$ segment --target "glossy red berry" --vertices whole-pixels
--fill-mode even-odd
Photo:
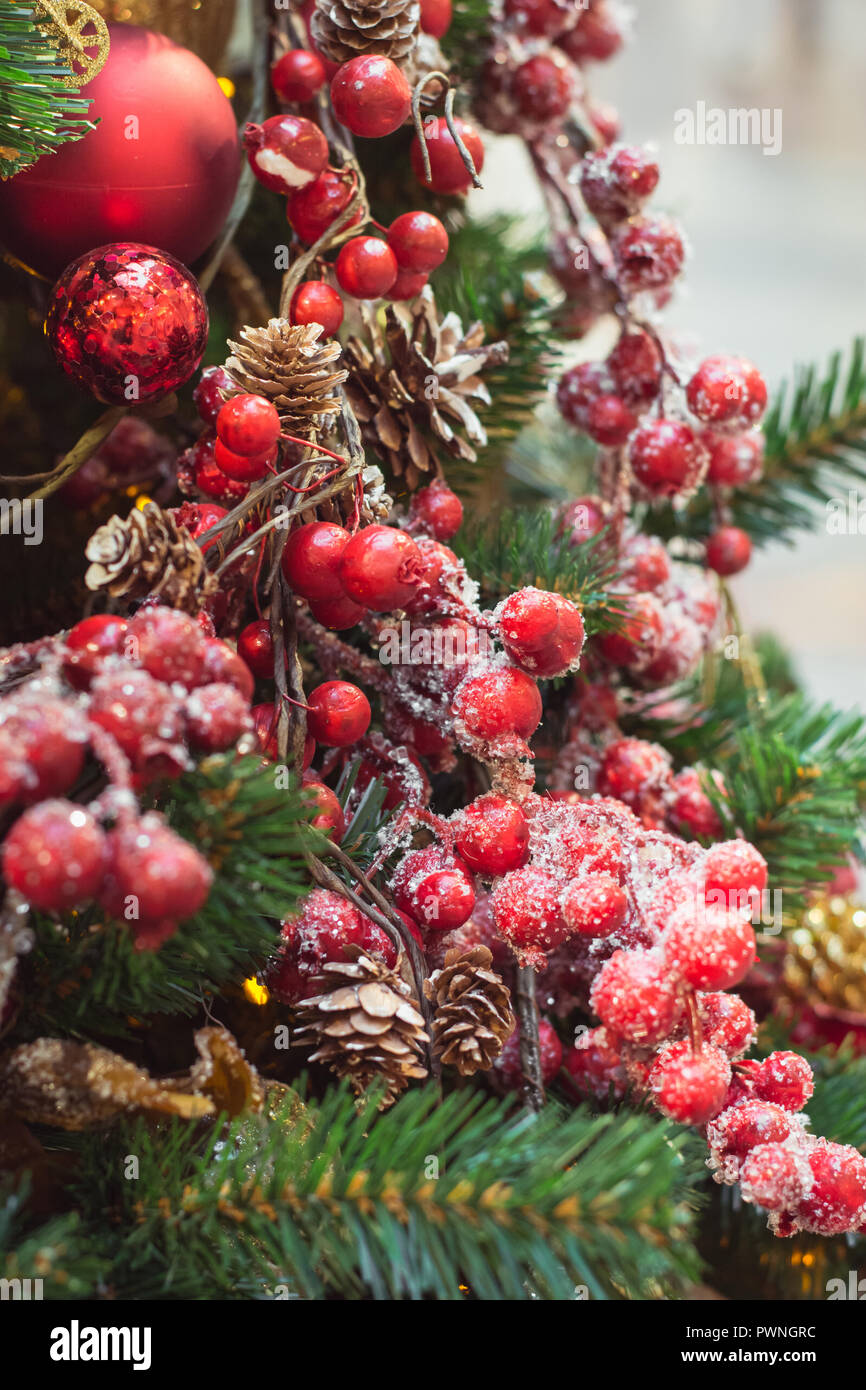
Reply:
[[[223,366],[213,366],[203,370],[199,381],[193,393],[193,400],[200,417],[204,423],[210,426],[215,425],[217,417],[225,401],[224,393],[236,392],[237,385]]]
[[[240,633],[237,640],[238,653],[256,677],[269,680],[274,674],[274,650],[269,621],[262,619],[250,623]]]
[[[703,441],[709,453],[708,481],[720,486],[740,487],[759,481],[762,475],[765,446],[764,434],[759,430],[733,435],[718,434],[709,430],[704,433]]]
[[[547,678],[563,674],[574,668],[579,659],[585,636],[581,615],[576,605],[561,595],[532,588],[526,588],[511,594],[498,609],[498,626],[503,645],[510,658],[535,676]]]
[[[587,155],[581,164],[580,187],[590,211],[603,222],[619,221],[635,213],[656,188],[659,177],[659,168],[655,159],[640,147],[619,144],[610,146],[601,151]]]
[[[335,289],[322,280],[304,281],[298,287],[291,301],[289,314],[290,322],[296,325],[315,323],[321,325],[325,336],[334,336],[338,331],[342,323],[344,314],[342,299]]]
[[[223,405],[218,414],[216,424],[218,440],[232,453],[246,457],[251,457],[269,452],[277,443],[281,430],[279,415],[273,404],[262,396],[247,393],[233,396]]]
[[[460,813],[455,842],[462,857],[472,870],[485,875],[498,875],[520,867],[524,862],[528,853],[529,831],[526,819],[518,803],[500,794],[491,792],[476,799]]]
[[[706,561],[708,568],[723,576],[729,576],[739,573],[748,566],[752,551],[751,540],[746,532],[735,526],[722,526],[708,538],[706,546]]]
[[[562,895],[561,903],[562,913],[570,931],[586,937],[604,937],[619,929],[624,923],[628,908],[628,901],[625,892],[613,878],[603,875],[592,875],[572,882]]]
[[[753,1093],[757,1098],[778,1105],[784,1109],[792,1111],[799,1111],[809,1102],[814,1090],[813,1072],[806,1059],[790,1051],[779,1051],[771,1054],[762,1061],[751,1077]]]
[[[410,149],[410,159],[416,178],[427,187],[440,194],[465,194],[472,185],[472,177],[443,117],[438,117],[424,122],[424,139],[429,154],[431,173],[429,181],[425,176],[423,156],[417,134],[413,139]],[[480,137],[474,127],[457,116],[453,123],[472,159],[476,172],[480,175],[484,160],[484,148]]]
[[[620,283],[626,295],[633,295],[646,290],[659,290],[668,287],[681,271],[685,256],[684,244],[679,227],[672,219],[659,215],[639,214],[618,226],[612,237],[612,249]]]
[[[338,173],[326,169],[315,180],[289,198],[286,211],[288,221],[301,240],[308,245],[315,243],[347,207],[353,196],[352,185]],[[353,214],[346,225],[351,226],[357,224],[361,219],[362,214],[360,206]]]
[[[654,1045],[670,1035],[680,1011],[680,1002],[676,987],[661,955],[657,952],[617,950],[602,966],[594,981],[591,993],[591,1004],[606,1028],[613,1034],[643,1045]]]
[[[722,1051],[711,1045],[705,1045],[695,1053],[689,1040],[670,1044],[659,1054],[649,1073],[649,1087],[661,1112],[679,1123],[693,1125],[704,1124],[720,1111],[724,1102],[731,1076],[730,1062]]]
[[[423,211],[412,211],[400,215],[391,223],[387,233],[387,240],[401,269],[416,273],[433,271],[444,261],[447,255],[449,242],[448,235],[441,221],[431,214]]]
[[[754,962],[756,951],[755,931],[743,914],[708,905],[695,911],[688,905],[671,914],[664,937],[664,953],[671,970],[693,987],[702,990],[724,990],[740,982]]]
[[[202,677],[207,639],[196,621],[188,615],[179,611],[161,606],[141,609],[130,621],[126,638],[127,649],[150,675],[167,684],[178,682],[189,687],[196,685]]]
[[[350,599],[373,611],[386,612],[399,608],[412,597],[423,572],[419,548],[408,534],[395,528],[372,524],[360,530],[348,543],[342,553],[339,574],[343,588]]]
[[[393,133],[408,119],[411,108],[412,92],[406,77],[390,58],[374,54],[363,54],[341,65],[331,82],[331,101],[336,118],[355,135],[367,138],[380,138]]]
[[[140,919],[155,921],[167,918],[179,919],[193,915],[202,907],[207,899],[214,874],[207,861],[196,848],[161,822],[158,816],[151,814],[143,817],[133,825],[115,828],[108,836],[109,869],[101,897],[109,911],[120,918],[132,921]]]
[[[410,510],[410,519],[430,533],[438,541],[443,542],[452,538],[460,528],[463,520],[463,506],[458,496],[443,481],[437,480],[425,488],[420,489],[413,494]]]
[[[642,330],[628,330],[623,332],[607,359],[606,365],[617,391],[627,403],[633,406],[647,405],[657,397],[661,385],[662,359],[659,349],[651,336]]]
[[[453,705],[454,716],[465,728],[470,738],[493,744],[502,739],[512,736],[522,740],[528,739],[540,723],[542,712],[542,701],[536,682],[524,672],[509,667],[493,668],[479,676],[466,678],[457,689]]]
[[[249,456],[233,453],[218,438],[214,446],[214,459],[217,466],[226,478],[232,479],[246,486],[251,482],[262,478],[273,465],[276,458],[276,450],[273,449],[260,454]]]
[[[512,80],[512,92],[522,115],[530,120],[544,123],[560,120],[567,112],[575,93],[575,82],[569,65],[554,51],[537,54],[518,66]]]
[[[835,1235],[844,1233],[863,1221],[863,1212],[866,1201],[866,1159],[852,1146],[839,1144],[820,1139],[805,1155],[813,1178],[809,1193],[796,1208],[796,1217],[804,1228],[821,1235]]]
[[[340,843],[345,832],[345,818],[339,800],[334,792],[311,772],[306,770],[302,777],[302,784],[307,794],[306,798],[313,810],[311,824],[333,839],[335,843]]]
[[[310,522],[292,531],[284,548],[281,562],[284,575],[294,592],[311,601],[328,602],[344,598],[339,576],[340,561],[350,538],[348,532],[342,527],[330,522]]]
[[[623,42],[623,33],[617,14],[606,5],[603,0],[599,0],[591,9],[581,9],[575,26],[562,35],[560,42],[562,47],[575,62],[581,63],[607,61],[617,53]]]
[[[490,900],[497,929],[512,948],[520,964],[542,969],[546,966],[548,953],[568,937],[570,930],[563,917],[560,906],[560,884],[551,876],[531,865],[506,873],[495,885]]]
[[[270,118],[260,125],[247,125],[244,131],[243,140],[250,165],[257,179],[271,190],[288,196],[312,183],[328,164],[329,152],[327,140],[317,125],[303,117],[286,114]]]
[[[234,746],[242,735],[253,727],[248,700],[244,698],[235,686],[227,683],[214,683],[200,686],[189,696],[184,707],[187,736],[191,747],[204,752],[222,752]]]
[[[216,439],[212,438],[202,438],[189,452],[189,459],[193,469],[196,488],[207,496],[232,505],[245,496],[248,490],[248,482],[230,478],[217,464],[215,454]]]
[[[313,690],[308,697],[307,725],[312,735],[319,743],[331,747],[346,747],[356,742],[366,734],[371,718],[371,707],[366,695],[359,687],[349,682],[335,680],[323,683]]]
[[[275,759],[278,755],[277,727],[279,710],[269,701],[252,706],[251,711],[254,731],[261,751],[268,759]]]
[[[9,887],[18,891],[35,908],[46,911],[60,911],[83,905],[97,894],[102,884],[105,869],[106,837],[92,815],[83,807],[73,802],[61,800],[45,800],[23,813],[8,832],[2,846],[2,874]]]
[[[397,276],[385,297],[392,302],[405,302],[413,299],[423,290],[428,280],[428,275],[423,272],[419,273],[411,272],[402,268],[398,270]]]
[[[305,49],[292,49],[282,55],[271,68],[271,84],[278,100],[286,104],[309,102],[320,90],[327,78],[323,62],[317,54]]]
[[[375,299],[386,295],[395,283],[398,271],[397,262],[393,252],[386,242],[375,236],[362,235],[351,239],[343,245],[338,255],[334,271],[340,286],[345,292],[358,299]]]
[[[764,380],[754,365],[744,359],[724,356],[717,356],[704,360],[687,384],[686,395],[689,408],[698,419],[717,428],[722,427],[742,429],[757,423],[764,411],[767,401],[767,389]]]
[[[364,616],[367,611],[362,605],[357,604],[347,596],[341,593],[333,597],[310,601],[310,609],[315,620],[325,627],[334,630],[344,630],[354,627]]]
[[[214,503],[195,503],[186,501],[178,508],[169,509],[169,513],[178,524],[186,529],[195,540],[200,539],[228,514],[226,509]],[[218,539],[215,535],[200,547],[205,553]]]
[[[746,840],[732,840],[713,845],[707,852],[705,863],[705,880],[707,901],[714,901],[712,893],[720,893],[731,906],[736,906],[743,901],[743,896],[763,892],[767,883],[767,864],[760,852]]]
[[[227,683],[233,685],[243,695],[247,702],[251,701],[254,690],[254,680],[252,672],[236,650],[220,639],[206,639],[202,678],[206,683]]]
[[[655,419],[639,427],[629,441],[629,458],[635,478],[652,497],[669,497],[698,485],[707,463],[707,453],[698,436],[687,424],[675,420]]]
[[[83,620],[73,627],[66,636],[65,643],[68,655],[64,659],[64,676],[77,690],[87,689],[92,678],[101,668],[106,657],[116,655],[122,651],[128,623],[123,619],[110,614],[99,614]],[[2,741],[2,726],[0,726],[0,741]]]
[[[470,871],[462,860],[433,845],[426,849],[410,851],[400,863],[394,875],[392,889],[396,906],[419,923],[435,931],[449,931],[461,926],[470,916],[476,900]]]
[[[440,40],[449,29],[452,19],[452,0],[421,0],[420,9],[420,25],[422,32]]]

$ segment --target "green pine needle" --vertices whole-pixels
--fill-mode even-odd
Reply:
[[[42,155],[53,152],[69,141],[79,139],[96,126],[85,117],[91,103],[60,80],[69,76],[69,69],[58,61],[56,50],[33,22],[34,12],[22,5],[0,0],[0,177],[7,178],[36,162]]]

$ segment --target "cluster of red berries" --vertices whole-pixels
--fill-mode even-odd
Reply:
[[[176,459],[176,450],[170,440],[156,431],[150,423],[134,414],[125,414],[95,452],[62,487],[61,494],[65,501],[75,509],[87,509],[116,492],[130,487],[155,493],[172,478]]]
[[[281,925],[281,940],[279,949],[264,972],[264,980],[271,993],[282,1003],[293,1004],[318,994],[328,984],[322,968],[326,963],[347,961],[351,958],[348,948],[359,947],[366,954],[393,968],[397,961],[398,950],[383,930],[337,893],[322,889],[316,889],[303,900],[298,912],[285,919]]]
[[[608,744],[600,755],[595,789],[603,795],[621,800],[632,809],[647,828],[656,829],[666,828],[676,833],[707,840],[717,838],[722,828],[712,800],[705,787],[705,778],[712,778],[719,794],[724,796],[724,785],[719,773],[704,774],[696,767],[687,767],[674,774],[670,755],[659,745],[642,739],[618,737]]]

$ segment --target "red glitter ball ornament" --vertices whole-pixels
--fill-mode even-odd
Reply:
[[[199,365],[207,339],[208,315],[204,297],[192,274],[174,258],[154,248],[134,243],[117,243],[92,250],[68,266],[52,290],[44,329],[60,366],[82,387],[105,404],[129,405],[160,400],[187,381]]]

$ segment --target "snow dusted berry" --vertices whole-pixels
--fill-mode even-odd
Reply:
[[[281,563],[285,578],[294,591],[309,601],[330,601],[342,595],[338,574],[340,561],[350,538],[348,531],[332,522],[309,522],[293,531],[285,544]]]
[[[458,741],[473,748],[479,743],[489,747],[493,754],[505,756],[514,748],[516,741],[524,742],[536,731],[542,715],[542,700],[535,681],[525,673],[510,667],[492,668],[478,676],[467,677],[457,688],[452,707]]]
[[[754,929],[743,915],[717,907],[708,906],[696,913],[688,905],[674,913],[668,924],[664,939],[664,953],[671,970],[695,988],[703,990],[727,989],[743,979],[755,960],[756,946]]]
[[[632,145],[617,144],[587,155],[581,163],[580,187],[590,211],[604,223],[620,221],[636,213],[656,188],[659,178],[659,168],[655,159],[644,149]]]
[[[725,993],[706,993],[699,997],[699,1012],[705,1041],[718,1047],[732,1058],[739,1056],[747,1050],[753,1041],[756,1033],[755,1015],[745,1002],[736,995]]]
[[[620,1049],[604,1028],[585,1029],[574,1045],[565,1052],[564,1064],[576,1089],[582,1094],[602,1099],[620,1099],[626,1094],[628,1082]]]
[[[102,667],[105,657],[119,654],[122,650],[128,624],[124,619],[108,614],[98,614],[82,620],[70,630],[65,639],[65,645],[68,653],[64,660],[64,674],[71,685],[78,690],[87,689],[92,678]]]
[[[472,870],[485,875],[498,875],[520,867],[526,859],[529,841],[529,829],[526,819],[518,803],[497,793],[489,793],[476,799],[458,815],[455,843],[462,857]]]
[[[233,747],[242,735],[253,727],[248,701],[235,686],[227,683],[213,683],[198,687],[188,698],[184,707],[187,736],[191,747],[204,752],[221,752]]]
[[[588,937],[604,937],[619,929],[625,920],[628,908],[628,900],[624,891],[614,879],[603,875],[596,875],[573,881],[562,895],[561,906],[563,916],[571,932]]]
[[[542,1082],[546,1087],[553,1081],[561,1067],[563,1054],[561,1042],[552,1025],[545,1018],[540,1018],[538,1035]],[[515,1028],[494,1064],[494,1072],[510,1090],[519,1090],[524,1082],[524,1077],[520,1056],[520,1037],[519,1028]]]
[[[758,429],[742,434],[726,435],[707,430],[702,437],[709,453],[708,481],[720,486],[741,487],[759,481],[762,475],[765,446],[764,434]]]
[[[30,808],[21,815],[8,832],[2,846],[2,870],[6,883],[21,894],[34,908],[45,911],[61,911],[81,906],[96,896],[102,884],[106,859],[106,836],[90,813],[81,806],[65,800],[50,799]]]
[[[536,54],[518,66],[513,75],[511,86],[513,95],[522,116],[531,121],[545,124],[560,120],[568,111],[575,93],[575,84],[573,71],[562,55],[553,50],[545,53]]]
[[[108,835],[108,870],[100,899],[112,915],[131,922],[173,920],[191,916],[201,908],[207,899],[213,877],[212,869],[197,849],[164,824],[158,815],[150,812],[131,825],[118,826]]]
[[[394,132],[405,122],[410,113],[412,93],[407,80],[400,68],[389,58],[373,53],[367,53],[351,59],[341,65],[332,79],[330,90],[332,106],[337,119],[355,135],[366,138],[381,138]]]
[[[312,735],[318,742],[330,747],[347,747],[363,737],[369,727],[371,716],[371,707],[365,694],[358,686],[346,681],[330,681],[322,684],[312,691],[308,698],[307,725]]]
[[[620,571],[625,582],[638,593],[654,592],[664,588],[671,579],[671,563],[665,546],[653,537],[638,534],[626,540],[621,554]]]
[[[710,798],[704,790],[700,773],[695,768],[686,768],[675,776],[672,783],[673,799],[669,812],[669,822],[678,833],[687,833],[694,837],[713,839],[721,833],[721,823]]]
[[[413,138],[410,148],[410,158],[415,177],[425,186],[440,194],[464,194],[472,186],[472,179],[443,116],[424,121],[424,138],[429,156],[431,173],[429,182],[425,175],[422,151],[417,135]],[[476,173],[480,174],[484,161],[484,146],[474,126],[455,116],[453,123],[472,159]]]
[[[811,1171],[804,1155],[779,1143],[759,1144],[747,1154],[740,1168],[739,1181],[743,1198],[770,1211],[777,1211],[793,1208],[803,1197],[811,1182]]]
[[[659,602],[652,594],[638,593],[621,600],[622,619],[620,629],[602,634],[599,640],[599,647],[604,658],[613,665],[637,672],[644,670],[653,662],[661,647],[664,634],[663,613]]]
[[[227,683],[236,687],[249,703],[254,692],[254,682],[253,673],[235,650],[226,643],[216,638],[206,639],[202,675],[204,683]]]
[[[504,12],[516,29],[523,30],[537,37],[545,36],[552,37],[560,32],[569,21],[569,11],[566,0],[505,0]]]
[[[733,526],[722,526],[709,536],[706,546],[706,561],[708,568],[725,577],[739,573],[748,566],[751,558],[752,544],[748,534],[740,528]]]
[[[431,533],[437,541],[443,542],[452,538],[460,528],[463,520],[463,506],[458,496],[440,480],[436,480],[426,488],[422,488],[413,495],[410,507],[410,516],[411,520]]]
[[[731,1076],[730,1062],[720,1049],[706,1044],[696,1053],[689,1041],[681,1041],[670,1045],[661,1052],[649,1072],[649,1087],[660,1111],[677,1122],[692,1125],[702,1125],[718,1113],[723,1104]]]
[[[78,714],[61,701],[39,697],[34,693],[4,698],[0,703],[0,807],[15,802],[32,803],[68,790],[77,779],[83,767],[87,745],[85,725]]]
[[[565,32],[559,40],[560,45],[577,64],[606,61],[613,57],[622,45],[624,37],[622,26],[618,14],[602,0],[598,0],[591,8],[580,8],[576,25]]]
[[[764,411],[767,401],[767,389],[764,380],[754,365],[744,359],[733,357],[719,356],[705,359],[687,384],[686,397],[690,411],[703,422],[717,429],[721,427],[743,429],[757,423]]]
[[[271,190],[286,195],[290,195],[312,183],[328,164],[329,153],[327,140],[317,125],[302,117],[287,114],[270,118],[260,125],[247,125],[243,134],[243,141],[251,168],[257,179]]]
[[[508,941],[521,965],[529,965],[542,969],[547,965],[547,953],[569,936],[569,929],[563,918],[559,904],[560,886],[557,881],[538,869],[528,866],[506,873],[493,888],[490,901],[498,931]]]
[[[590,540],[600,533],[606,524],[606,518],[602,504],[597,499],[590,497],[581,497],[566,505],[561,511],[557,534],[567,536],[569,545],[574,546]]]
[[[394,875],[392,889],[396,906],[411,916],[415,921],[436,931],[450,931],[462,925],[470,916],[475,902],[474,888],[469,870],[462,860],[436,847],[409,852],[405,857]]]
[[[321,971],[325,963],[349,960],[349,947],[358,947],[382,961],[391,969],[397,962],[397,951],[389,937],[374,923],[338,894],[329,890],[315,889],[304,899],[299,912],[282,923],[280,952],[271,961],[265,973],[268,988],[280,1002],[291,1004],[320,992],[325,986],[327,977]]]
[[[637,419],[623,399],[615,394],[605,394],[596,398],[590,405],[587,412],[586,431],[593,440],[605,447],[616,447],[625,443],[637,424]]]
[[[707,1136],[711,1151],[719,1161],[726,1159],[742,1160],[746,1154],[759,1145],[784,1142],[792,1132],[792,1117],[779,1107],[762,1102],[748,1100],[725,1109],[710,1123]]]
[[[611,380],[604,366],[594,362],[584,362],[576,365],[563,374],[558,383],[556,397],[558,407],[566,421],[585,431],[588,425],[590,407],[601,397],[611,393]]]
[[[272,678],[274,673],[274,650],[269,621],[262,619],[250,623],[239,633],[237,641],[238,654],[245,662],[255,676],[264,679]]]
[[[767,864],[760,852],[746,840],[733,840],[715,844],[708,850],[705,862],[705,879],[707,899],[713,902],[712,893],[724,894],[729,905],[734,906],[744,903],[751,896],[762,893],[767,884]]]
[[[675,983],[672,979],[661,954],[655,951],[634,951],[618,950],[604,963],[594,981],[590,998],[591,1005],[607,1029],[615,1035],[643,1045],[651,1045],[661,1042],[670,1035],[679,1015],[681,1006]]]
[[[333,791],[310,772],[304,772],[301,785],[307,794],[306,799],[312,808],[311,825],[333,839],[335,843],[339,844],[345,833],[346,826],[344,814],[339,800]]]
[[[636,481],[653,497],[671,497],[698,486],[708,462],[707,452],[697,434],[684,422],[667,419],[655,419],[639,427],[629,440],[629,459]]]
[[[805,1156],[812,1175],[812,1185],[807,1195],[796,1208],[795,1215],[800,1228],[822,1235],[837,1235],[853,1229],[863,1221],[866,1202],[866,1159],[852,1146],[834,1143],[822,1138],[815,1143]]]
[[[537,677],[550,677],[563,674],[574,669],[579,659],[585,636],[582,618],[576,605],[561,595],[532,588],[524,588],[510,595],[500,606],[497,616],[500,635],[506,651],[511,659]]]
[[[350,599],[374,611],[391,611],[400,607],[411,598],[421,577],[422,563],[418,547],[413,539],[406,532],[384,525],[370,525],[358,532],[345,547],[340,558],[339,575],[343,588]]]
[[[630,296],[648,290],[662,290],[667,288],[681,271],[686,256],[680,228],[672,219],[659,215],[640,214],[618,226],[612,238],[612,248],[619,281],[625,293]]]
[[[671,778],[670,757],[661,746],[637,739],[620,739],[610,745],[604,755],[599,775],[599,789],[603,795],[613,796],[638,811],[648,793],[658,795],[667,790]]]
[[[136,768],[143,768],[152,756],[165,750],[167,746],[180,743],[182,729],[179,703],[171,689],[146,671],[133,669],[102,674],[92,683],[89,718],[113,736]]]
[[[761,1062],[757,1070],[751,1076],[753,1093],[758,1098],[778,1105],[787,1110],[799,1111],[807,1104],[814,1091],[812,1070],[807,1060],[790,1051],[779,1051],[771,1054]]]
[[[649,405],[657,396],[661,385],[662,369],[662,359],[658,346],[650,335],[642,330],[625,330],[608,357],[606,365],[616,389],[626,402],[634,407]]]
[[[176,682],[191,688],[199,682],[203,673],[206,638],[196,620],[182,612],[160,606],[140,609],[130,622],[126,639],[127,650],[133,653],[144,669],[157,680],[168,684]]]

